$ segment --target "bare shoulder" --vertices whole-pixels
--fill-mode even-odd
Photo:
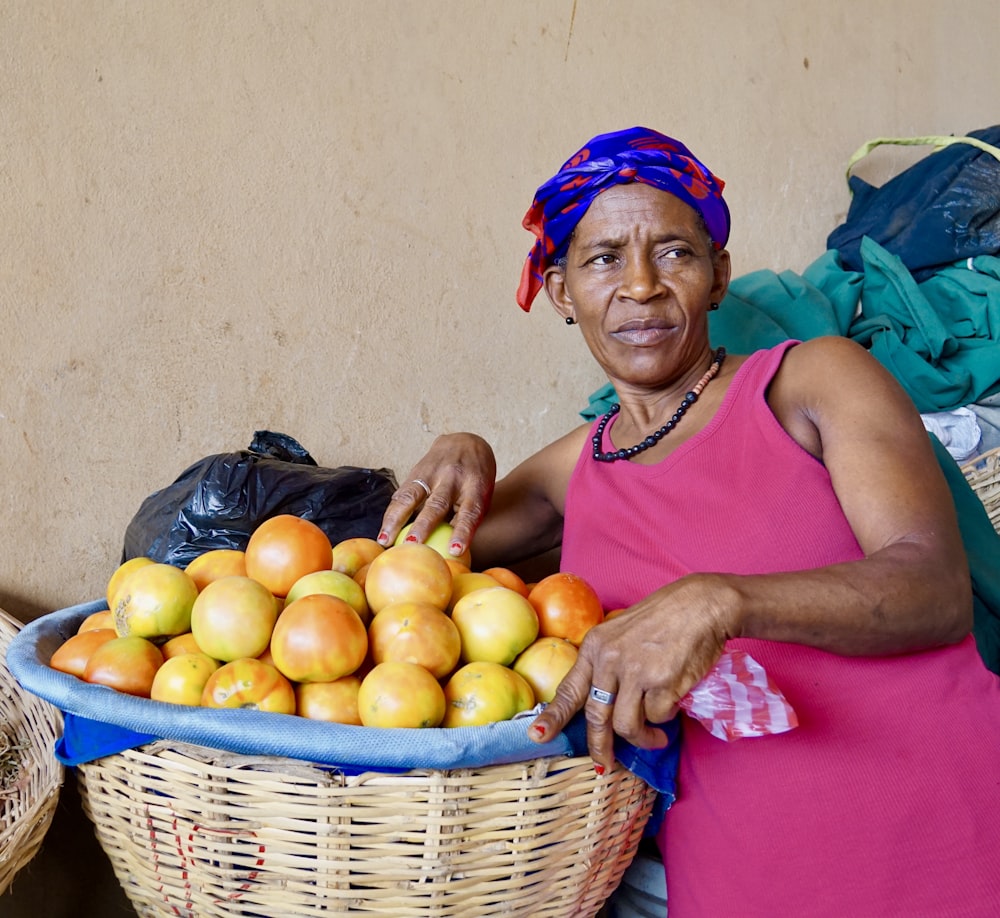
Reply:
[[[908,437],[925,437],[923,427],[913,402],[894,377],[866,349],[845,337],[828,336],[809,340],[789,349],[768,391],[768,401],[773,412],[789,434],[811,453],[822,459],[836,439],[877,440],[885,436],[894,438],[905,432]]]

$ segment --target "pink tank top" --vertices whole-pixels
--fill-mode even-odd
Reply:
[[[801,726],[787,734],[725,743],[683,716],[677,800],[669,810],[658,838],[666,863],[669,918],[844,916],[878,918],[885,916],[995,916],[1000,906],[1000,680],[984,667],[970,635],[958,645],[895,657],[845,657],[801,645],[746,639],[731,642],[760,661],[795,708]],[[692,571],[723,571],[746,574],[791,571],[863,557],[837,501],[824,466],[792,440],[775,419],[764,395],[792,341],[772,349],[755,353],[739,368],[714,419],[656,466],[592,461],[589,440],[575,468],[567,494],[561,568],[582,575],[597,589],[607,609],[628,606],[655,589]]]

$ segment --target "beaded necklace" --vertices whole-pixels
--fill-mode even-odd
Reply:
[[[634,446],[605,452],[601,451],[604,430],[609,421],[620,411],[620,404],[616,403],[602,416],[592,440],[593,448],[592,458],[599,462],[612,462],[633,457],[655,445],[665,436],[675,428],[689,408],[697,401],[704,388],[719,371],[726,356],[725,347],[719,347],[715,352],[710,368],[692,389],[686,393],[679,406],[668,422]]]

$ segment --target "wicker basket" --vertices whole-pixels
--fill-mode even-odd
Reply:
[[[1000,446],[982,454],[962,467],[962,471],[970,485],[983,504],[995,529],[1000,533]]]
[[[37,854],[55,813],[64,772],[53,752],[55,742],[61,731],[61,718],[54,707],[36,696],[23,691],[6,668],[6,650],[11,640],[21,627],[19,622],[0,609],[0,732],[0,749],[7,750],[5,759],[18,774],[6,791],[0,782],[0,896],[7,890],[18,871]]]
[[[603,776],[596,775],[590,757],[559,757],[472,769],[371,773],[350,777],[295,759],[244,756],[163,740],[78,767],[83,805],[128,897],[140,916],[290,918],[319,915],[378,915],[399,918],[518,916],[525,918],[587,918],[598,913],[633,858],[654,804],[655,791],[621,766]]]

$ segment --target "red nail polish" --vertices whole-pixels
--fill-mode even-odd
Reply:
[[[408,542],[413,543],[417,542],[417,538],[413,535],[409,534],[405,537],[405,541]]]
[[[532,727],[533,732],[540,738],[544,737],[546,734],[546,729],[543,725],[537,724]]]
[[[594,767],[595,773],[600,776],[603,776],[605,772],[605,767],[600,764],[595,764]]]
[[[454,554],[459,554],[465,549],[462,543],[457,541],[453,541],[450,545],[450,549]]]
[[[381,544],[385,544],[388,540],[388,536],[385,531],[381,531],[378,535],[376,541]]]

